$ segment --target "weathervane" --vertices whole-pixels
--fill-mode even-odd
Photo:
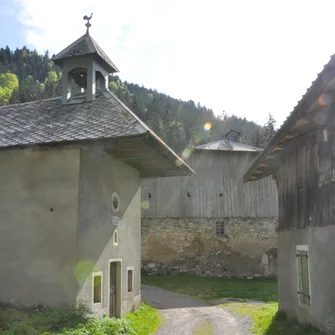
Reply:
[[[89,34],[89,29],[91,26],[90,21],[92,17],[93,13],[92,12],[90,17],[89,18],[86,14],[83,18],[83,19],[88,21],[87,22],[85,25],[87,28],[86,34]]]

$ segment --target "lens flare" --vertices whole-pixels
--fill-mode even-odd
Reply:
[[[192,151],[188,148],[186,148],[182,153],[182,158],[185,160],[190,156],[191,152]]]
[[[321,94],[318,99],[318,103],[322,106],[327,106],[331,104],[332,100],[331,96],[329,94],[323,93],[325,94]]]
[[[149,209],[150,205],[148,201],[146,200],[145,200],[141,202],[141,205],[142,209],[146,209],[145,210]]]
[[[183,163],[179,160],[176,160],[175,163],[179,168],[182,164]]]
[[[77,264],[74,271],[74,274],[79,284],[83,285],[92,271],[93,271],[94,267],[94,263],[91,261],[82,261]]]
[[[206,122],[204,126],[204,129],[208,131],[212,128],[212,126],[210,122]]]

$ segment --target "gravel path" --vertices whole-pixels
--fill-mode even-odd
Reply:
[[[209,305],[204,302],[186,295],[180,294],[157,288],[143,285],[141,291],[143,301],[158,309],[164,320],[164,324],[155,335],[250,335],[250,329],[252,322],[250,318],[236,315],[224,308]]]

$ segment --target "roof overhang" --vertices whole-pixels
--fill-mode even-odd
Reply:
[[[139,171],[142,178],[166,177],[191,175],[195,173],[191,168],[162,141],[158,141],[149,133],[145,133],[139,135],[110,138],[104,138],[92,140],[86,140],[68,141],[48,143],[28,145],[18,146],[13,146],[0,149],[7,150],[15,148],[21,149],[30,148],[34,150],[47,150],[59,148],[80,148],[85,150],[94,149],[102,150],[110,154],[114,157],[133,167]]]
[[[112,154],[112,155],[139,170],[142,178],[164,177],[181,176],[185,176],[195,174],[194,170],[189,166],[177,155],[161,140],[155,138],[156,135],[149,132],[138,136],[136,136],[125,138],[119,138],[116,145],[112,148],[105,150]]]
[[[281,163],[283,158],[289,151],[293,150],[303,143],[305,134],[313,131],[317,128],[326,124],[329,120],[330,112],[335,106],[335,59],[333,55],[332,58],[315,80],[289,116],[265,149],[261,152],[245,174],[243,178],[243,182],[253,182],[276,173]]]

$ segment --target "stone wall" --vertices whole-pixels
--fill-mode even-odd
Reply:
[[[163,275],[184,274],[219,277],[277,276],[277,236],[278,218],[228,218],[222,219],[186,218],[142,218],[142,275]],[[220,236],[216,235],[216,221],[224,221],[224,233]]]

